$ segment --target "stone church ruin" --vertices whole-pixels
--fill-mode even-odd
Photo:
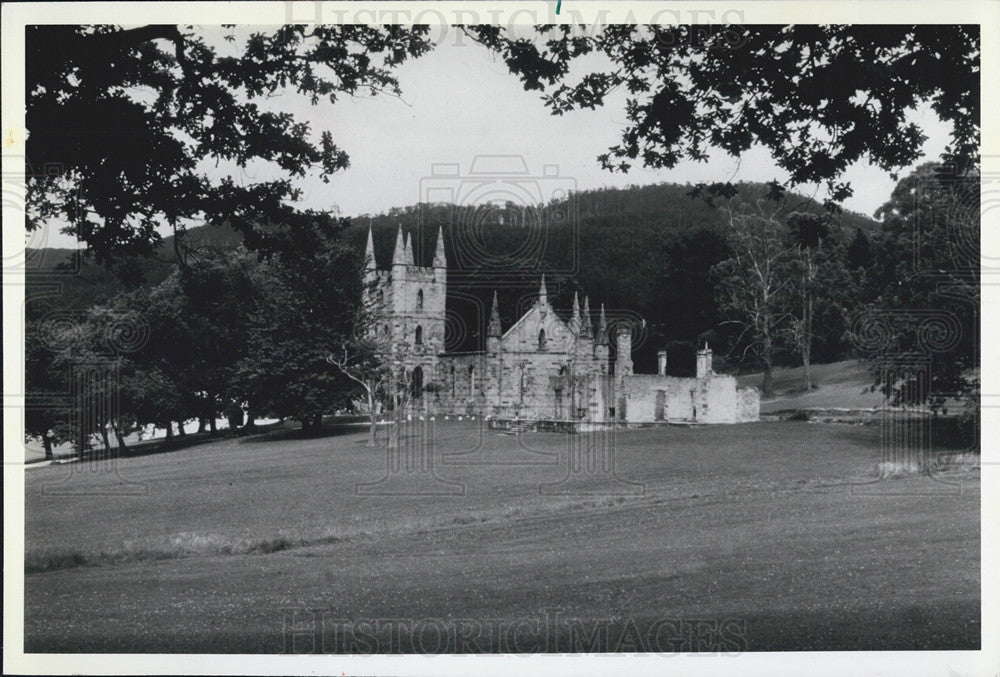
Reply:
[[[417,265],[410,242],[400,227],[390,267],[377,268],[371,230],[367,240],[366,279],[376,291],[374,300],[380,318],[373,330],[382,334],[389,353],[384,357],[403,372],[412,392],[411,408],[434,415],[483,416],[498,428],[529,420],[540,428],[579,430],[611,424],[654,424],[659,423],[714,424],[758,421],[760,402],[757,389],[738,388],[735,377],[712,372],[712,351],[706,346],[698,352],[695,377],[666,376],[666,352],[660,351],[657,374],[634,374],[632,360],[632,328],[623,324],[610,336],[603,303],[594,322],[587,297],[581,306],[575,295],[570,320],[564,320],[550,304],[543,275],[536,302],[511,327],[502,327],[495,292],[483,350],[451,353],[444,348],[447,263],[444,250],[443,233],[440,228],[431,267]],[[615,341],[615,358],[611,357],[611,341]]]

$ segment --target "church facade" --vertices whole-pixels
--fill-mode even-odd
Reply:
[[[734,423],[759,420],[759,395],[755,388],[738,388],[734,376],[713,373],[711,352],[707,346],[698,352],[695,378],[666,376],[666,355],[661,350],[657,374],[634,374],[631,356],[633,335],[628,325],[620,326],[610,337],[603,304],[593,318],[589,300],[575,297],[569,320],[564,320],[550,305],[543,275],[536,302],[511,327],[502,328],[495,292],[483,350],[451,353],[444,348],[447,288],[447,262],[440,228],[431,267],[417,266],[410,242],[400,228],[389,268],[381,269],[376,265],[371,230],[368,234],[366,278],[374,289],[378,321],[373,330],[383,338],[387,358],[410,382],[411,409],[433,415],[482,416],[496,422],[531,421],[579,425],[617,423]],[[615,358],[611,359],[611,341],[615,341]]]

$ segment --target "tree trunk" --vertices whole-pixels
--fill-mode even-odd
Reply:
[[[761,357],[764,367],[762,393],[763,398],[772,398],[774,393],[772,367],[773,369],[772,344],[772,340],[770,334],[765,334],[762,342]]]
[[[813,276],[811,254],[806,259],[804,286],[803,313],[801,347],[803,366],[803,386],[806,393],[812,390],[812,384],[810,370],[813,311],[813,298],[811,286]]]
[[[211,436],[215,436],[217,432],[216,420],[214,414],[209,418],[209,430]]]
[[[76,432],[75,439],[75,443],[78,459],[82,461],[87,447],[87,435],[82,424],[81,424]]]
[[[810,370],[811,354],[811,346],[807,342],[803,347],[803,385],[806,391],[807,392],[811,391],[813,386],[812,383]]]
[[[185,434],[187,434],[184,429],[184,421],[177,421],[178,435],[182,437],[187,435]]]
[[[204,433],[206,426],[206,421],[205,417],[198,417],[198,428],[196,432],[198,434]]]
[[[246,430],[251,430],[255,428],[255,420],[256,414],[251,410],[249,410],[246,415],[246,418],[243,427]]]
[[[402,415],[403,407],[400,396],[396,396],[392,413],[393,421],[390,427],[388,443],[389,448],[398,448],[399,446],[402,421]]]
[[[165,440],[169,442],[173,440],[173,424],[169,421],[165,421]]]
[[[45,453],[45,460],[53,460],[54,457],[53,450],[52,440],[47,431],[42,435],[43,446]]]
[[[367,446],[371,447],[375,447],[377,443],[376,434],[377,436],[377,414],[375,393],[373,387],[368,387],[367,390],[369,410],[369,433]]]
[[[120,429],[116,423],[112,420],[112,427],[117,441],[119,452],[120,453],[125,451],[127,447]]]
[[[110,457],[111,453],[111,448],[109,438],[107,425],[100,427],[100,433],[104,447],[104,452],[107,457]]]
[[[310,433],[319,433],[322,429],[322,414],[312,415],[304,417],[302,425],[303,430]]]

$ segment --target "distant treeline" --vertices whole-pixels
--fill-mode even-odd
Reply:
[[[439,227],[443,228],[449,268],[449,313],[454,324],[468,331],[449,332],[451,350],[480,349],[494,289],[498,293],[502,323],[506,330],[526,309],[544,272],[551,302],[569,316],[574,292],[590,297],[592,314],[604,303],[610,316],[645,318],[645,334],[633,357],[638,370],[651,371],[655,366],[657,349],[668,348],[670,371],[682,376],[693,369],[695,344],[709,338],[718,350],[724,347],[711,268],[728,257],[724,219],[718,204],[690,196],[692,186],[663,184],[622,189],[612,188],[583,191],[541,206],[420,204],[354,219],[350,234],[359,248],[364,246],[368,226],[373,229],[377,263],[381,269],[390,266],[399,226],[411,237],[414,251],[421,265],[430,265]],[[835,216],[840,238],[848,243],[878,230],[878,223],[860,214],[844,212]],[[841,358],[849,352],[840,323],[829,335],[817,336],[813,359],[820,362]],[[789,194],[785,210],[822,214],[824,209],[817,201]],[[740,184],[740,191],[761,196],[767,189],[761,184]],[[792,349],[778,355],[779,362],[795,363],[796,355]]]
[[[633,357],[638,370],[653,370],[658,349],[668,348],[670,371],[682,376],[692,370],[695,345],[707,339],[723,354],[725,345],[711,269],[728,256],[724,219],[718,204],[690,196],[692,185],[659,184],[580,191],[542,205],[503,204],[493,205],[418,204],[353,218],[347,236],[362,251],[369,226],[373,229],[377,263],[382,269],[390,264],[399,226],[407,233],[420,264],[430,265],[439,228],[443,228],[449,271],[449,350],[481,349],[493,291],[498,292],[502,324],[506,329],[528,308],[544,272],[552,304],[569,316],[574,292],[590,298],[594,320],[602,302],[611,318],[643,318],[646,323]],[[130,283],[66,250],[35,250],[32,259],[43,268],[61,267],[76,274],[61,276],[64,292],[31,303],[36,314],[50,308],[84,308],[111,298],[125,286],[153,286],[168,277],[176,257],[173,236],[164,239],[158,258],[134,260]],[[188,231],[184,236],[188,250],[226,252],[240,246],[241,236],[229,228],[205,226]],[[817,334],[813,360],[820,362],[841,358],[849,352],[840,323]],[[844,212],[835,216],[842,239],[849,243],[878,231],[878,223],[860,214]],[[787,210],[821,214],[824,207],[809,198],[788,194]],[[740,193],[762,195],[767,189],[763,184],[739,184]],[[778,351],[777,363],[795,363],[795,350]]]

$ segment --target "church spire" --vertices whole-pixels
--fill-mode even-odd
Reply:
[[[433,268],[447,268],[447,263],[445,253],[443,237],[443,228],[439,226],[436,248],[433,263]]]
[[[586,338],[592,338],[592,324],[589,303],[589,297],[585,296],[581,321],[582,323],[582,335]]]
[[[579,335],[581,328],[581,324],[580,309],[578,297],[578,293],[574,291],[574,298],[573,303],[572,316],[570,325],[572,330]]]
[[[607,325],[604,305],[602,302],[600,309],[597,338],[597,342],[602,345],[608,345],[608,340]]]
[[[405,257],[406,250],[405,245],[405,235],[401,225],[400,225],[397,232],[396,244],[394,250],[392,266],[407,265]]]
[[[376,269],[376,266],[374,253],[373,236],[371,226],[369,226],[365,253],[366,261],[365,266],[366,270],[372,270]]]
[[[539,304],[547,304],[547,293],[544,274],[543,272],[541,279],[539,294]]]
[[[412,246],[412,242],[415,236],[414,234],[408,237],[404,233],[404,260],[407,265],[414,265],[415,261]]]
[[[490,317],[487,334],[490,337],[500,337],[502,334],[500,318],[499,314],[497,292],[494,291],[491,314]]]

